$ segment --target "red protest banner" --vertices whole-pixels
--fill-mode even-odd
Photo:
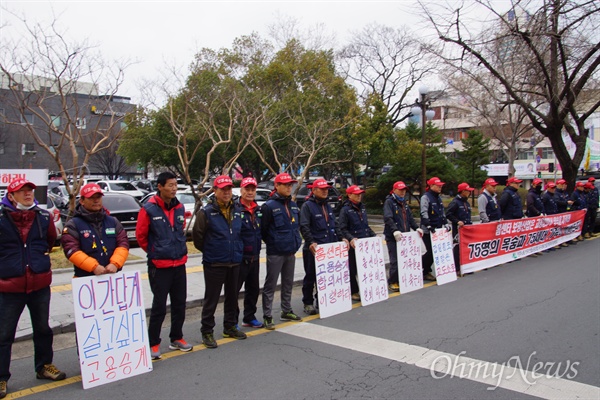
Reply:
[[[461,273],[473,272],[498,265],[530,255],[550,248],[573,239],[580,235],[583,225],[586,210],[580,210],[560,214],[522,219],[492,222],[483,224],[465,225],[459,231],[460,236],[459,245],[461,268]]]

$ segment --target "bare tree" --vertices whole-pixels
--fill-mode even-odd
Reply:
[[[387,107],[390,118],[390,122],[394,128],[409,116],[408,109],[413,105],[412,98],[407,97],[417,83],[435,70],[435,59],[426,51],[426,46],[405,27],[396,29],[378,24],[372,24],[367,26],[360,31],[354,32],[349,45],[343,48],[338,56],[342,71],[353,82],[359,86],[359,94],[364,104],[371,94],[377,94]]]
[[[114,142],[111,146],[98,152],[92,157],[90,159],[90,165],[89,163],[90,170],[96,171],[110,179],[118,179],[121,175],[127,171],[129,167],[123,157],[117,153],[118,147],[118,143]]]
[[[14,40],[3,40],[0,50],[0,78],[4,95],[2,99],[8,105],[4,118],[5,123],[16,127],[32,138],[34,142],[50,156],[61,175],[69,193],[71,211],[75,206],[75,196],[79,191],[82,179],[75,179],[70,184],[69,177],[83,178],[92,156],[112,146],[119,138],[122,132],[124,118],[132,106],[116,99],[117,92],[122,83],[128,63],[105,63],[101,55],[95,53],[93,47],[86,42],[77,43],[68,41],[58,27],[58,21],[54,20],[50,25],[29,24],[24,17],[19,19],[26,32]],[[5,25],[2,30],[10,28]]]
[[[465,7],[452,5],[438,12],[421,1],[421,6],[440,39],[447,45],[443,53],[445,60],[460,65],[462,70],[473,71],[482,68],[488,71],[508,95],[505,104],[515,104],[523,110],[534,128],[549,140],[563,171],[563,177],[573,185],[585,152],[588,133],[585,122],[600,106],[600,96],[596,90],[592,99],[581,101],[582,95],[598,87],[598,67],[600,63],[600,3],[594,0],[575,1],[569,0],[511,0],[508,12],[499,12],[491,0],[476,0],[476,4],[486,10],[491,16],[483,30],[474,33],[469,31],[470,25],[465,18]],[[520,73],[514,76],[514,69],[502,70],[506,62],[521,66]],[[575,152],[571,155],[562,134],[563,130],[575,146]]]

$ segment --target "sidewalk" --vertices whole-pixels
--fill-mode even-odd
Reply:
[[[73,269],[53,270],[53,281],[51,287],[50,326],[56,334],[60,333],[71,332],[75,331],[75,322],[72,291],[71,282],[73,278]],[[192,308],[201,306],[205,290],[201,254],[192,254],[188,256],[187,269],[187,307]],[[152,301],[152,296],[147,275],[146,254],[140,247],[130,249],[130,253],[140,257],[140,260],[126,262],[124,268],[128,271],[139,270],[142,277],[144,300],[144,306],[149,312]],[[23,312],[17,327],[16,340],[28,340],[32,338],[31,320],[28,312]],[[296,262],[294,278],[295,284],[299,284],[304,276],[304,269],[302,259],[302,250],[296,252]],[[260,262],[261,263],[259,279],[261,290],[264,285],[266,274],[266,253],[263,245]],[[373,216],[373,221],[369,215],[371,226],[378,235],[383,232],[382,217]],[[385,257],[387,263],[387,251]]]

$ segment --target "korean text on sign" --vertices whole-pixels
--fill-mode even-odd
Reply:
[[[361,300],[362,305],[364,306],[388,299],[388,291],[382,240],[378,237],[359,239],[356,240],[355,254],[357,267],[358,283],[360,288]]]
[[[348,248],[345,242],[330,243],[318,245],[315,255],[315,266],[319,305],[319,313],[321,318],[325,318],[334,315],[350,310],[352,306],[351,300],[348,258]]]
[[[86,389],[144,373],[152,370],[147,332],[146,318],[139,271],[78,278],[74,279],[72,285],[78,346],[83,386]]]
[[[396,243],[400,292],[404,294],[415,290],[423,288],[423,277],[421,251],[421,239],[418,232],[402,233],[401,240]]]

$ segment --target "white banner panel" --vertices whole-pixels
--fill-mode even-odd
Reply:
[[[361,302],[363,306],[370,305],[388,299],[389,295],[388,293],[383,244],[381,237],[372,237],[356,240],[355,254],[357,267],[358,283],[360,288]]]
[[[146,319],[139,271],[76,278],[72,282],[72,286],[78,347],[83,387],[86,389],[127,378],[133,376],[152,371]]]
[[[348,248],[345,242],[330,243],[318,245],[315,255],[315,266],[319,303],[319,310],[320,318],[325,318],[351,310],[352,306],[349,274],[348,253]]]
[[[456,269],[452,250],[453,246],[452,237],[452,232],[442,228],[434,230],[436,231],[431,234],[432,248],[437,284],[440,285],[457,280]]]
[[[408,232],[402,234],[401,240],[397,242],[397,255],[400,293],[404,294],[416,290],[423,288],[423,276],[421,250],[421,239],[418,232]]]

